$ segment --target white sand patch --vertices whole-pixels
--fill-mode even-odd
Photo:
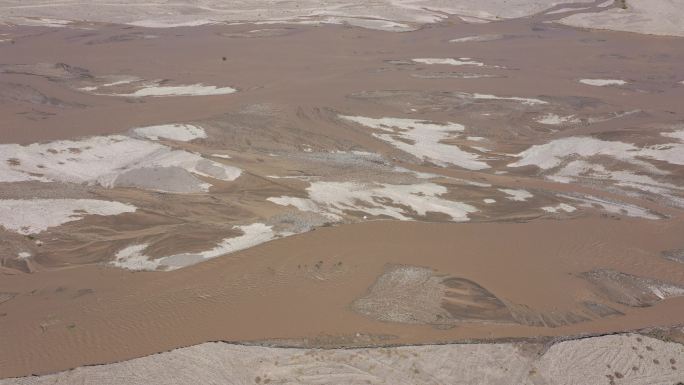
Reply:
[[[120,135],[92,137],[74,141],[68,140],[43,143],[36,143],[25,146],[14,144],[0,145],[0,182],[8,182],[24,180],[53,181],[76,183],[98,184],[104,187],[112,187],[124,179],[131,179],[131,171],[140,170],[172,169],[220,180],[229,181],[235,180],[241,173],[241,169],[206,159],[197,154],[179,150],[174,150],[161,144]],[[177,190],[181,193],[186,186],[175,186],[161,180],[158,189],[154,187],[155,180],[145,180],[147,188],[173,192]],[[197,180],[184,179],[197,185],[192,188],[206,191],[210,186]]]
[[[135,77],[125,79],[103,84],[101,87],[109,87],[127,84],[140,80],[139,78]]]
[[[153,271],[158,269],[159,265],[159,260],[151,260],[143,254],[144,250],[150,245],[146,244],[136,244],[127,247],[117,252],[115,256],[116,259],[110,263],[117,267],[124,269],[136,271]]]
[[[684,142],[684,129],[681,129],[676,131],[670,132],[665,132],[661,133],[661,135],[667,137],[676,139],[681,142]]]
[[[60,28],[69,26],[73,21],[68,20],[52,18],[38,17],[19,17],[17,18],[13,18],[11,22],[21,25],[30,26],[53,27]]]
[[[141,78],[134,76],[113,76],[108,78],[113,80],[109,82],[101,85],[100,87],[111,87],[128,84],[140,81],[142,80]],[[114,79],[118,79],[119,80],[114,80]]]
[[[276,238],[277,234],[273,232],[272,227],[261,223],[255,223],[253,224],[233,227],[244,234],[235,237],[227,238],[223,240],[213,248],[205,251],[194,253],[187,253],[179,254],[157,258],[152,258],[144,255],[144,251],[149,246],[146,244],[138,244],[129,246],[119,251],[116,255],[116,259],[109,263],[114,266],[130,270],[162,270],[167,271],[174,270],[195,264],[203,261],[249,248]]]
[[[671,164],[684,165],[684,143],[675,143],[655,145],[642,148],[638,153],[638,156],[663,161]]]
[[[301,211],[312,212],[321,212],[321,209],[319,205],[311,200],[306,198],[302,198],[285,196],[279,197],[271,197],[267,198],[267,200],[278,205],[285,206],[292,206],[296,208]],[[339,218],[338,216],[334,216],[331,218],[335,219]]]
[[[130,22],[127,24],[141,27],[152,28],[166,28],[185,27],[200,26],[204,25],[217,24],[217,21],[208,19],[201,19],[185,21],[179,21],[172,19],[162,20],[164,19],[146,19],[144,20],[139,20]]]
[[[542,116],[534,120],[540,124],[551,125],[559,125],[568,123],[573,124],[579,123],[580,119],[576,118],[574,115],[564,116],[560,116],[556,114],[550,113]]]
[[[580,178],[585,178],[605,180],[614,182],[616,186],[629,187],[656,194],[667,194],[672,190],[682,189],[677,186],[672,184],[660,182],[647,175],[636,174],[630,171],[624,170],[609,170],[599,164],[594,164],[581,160],[575,160],[567,164],[548,178],[562,183],[570,183]]]
[[[550,213],[556,213],[562,211],[566,212],[567,213],[571,213],[577,210],[576,208],[570,205],[563,203],[560,204],[556,206],[547,206],[540,208],[543,210]]]
[[[416,58],[411,61],[418,63],[432,65],[442,65],[463,66],[468,65],[481,67],[486,65],[484,63],[472,60],[468,58],[461,58],[457,59],[451,58]]]
[[[534,165],[544,170],[553,168],[559,166],[565,157],[574,156],[586,157],[600,155],[604,155],[614,157],[620,159],[632,159],[631,154],[639,150],[634,145],[620,142],[615,142],[605,141],[589,137],[569,137],[551,141],[547,143],[539,145],[535,145],[522,152],[517,155],[521,159],[508,165],[510,167],[520,167],[530,165]]]
[[[186,142],[201,138],[207,138],[206,133],[202,127],[188,124],[168,124],[164,125],[159,125],[136,128],[134,129],[134,133],[145,138],[153,140],[166,139]]]
[[[423,79],[443,79],[447,78],[468,79],[492,78],[497,77],[497,75],[489,74],[463,73],[453,72],[440,72],[436,73],[414,73],[410,74],[411,77]],[[417,110],[413,109],[411,110],[414,112]]]
[[[477,141],[477,142],[486,140],[487,139],[483,137],[473,136],[469,136],[465,138],[470,141]]]
[[[234,226],[234,229],[242,231],[244,234],[231,238],[227,238],[222,241],[213,249],[201,253],[202,258],[209,259],[242,250],[268,241],[274,239],[276,235],[273,231],[271,226],[260,223],[255,223],[250,225]],[[168,262],[171,257],[165,257],[161,262]]]
[[[580,79],[579,82],[583,84],[594,86],[606,86],[619,85],[623,85],[627,84],[627,82],[623,80],[613,79]]]
[[[525,201],[528,199],[533,197],[533,194],[532,194],[525,190],[521,189],[497,189],[502,192],[503,192],[508,195],[507,199],[514,201]]]
[[[116,215],[136,211],[136,206],[111,201],[88,199],[27,199],[25,200],[0,200],[0,226],[10,231],[26,235],[39,233],[48,229],[65,223],[79,220],[88,215]]]
[[[230,155],[226,154],[212,154],[209,156],[225,159],[231,159],[232,157]]]
[[[372,216],[384,216],[400,220],[413,220],[412,216],[424,216],[428,213],[442,213],[448,215],[452,221],[468,221],[468,214],[478,210],[474,207],[463,203],[446,200],[438,197],[448,192],[446,188],[440,185],[429,183],[410,185],[367,184],[348,182],[314,182],[307,189],[309,199],[289,197],[268,198],[270,202],[283,205],[291,205],[303,211],[310,211],[320,213],[334,220],[342,218],[346,212],[362,212]]]
[[[97,89],[106,88],[138,82],[142,81],[142,79],[134,76],[110,76],[112,77],[105,77],[111,80],[107,83],[101,84],[102,85],[86,86],[78,88],[78,90],[88,92],[93,92],[99,90]],[[96,94],[99,95],[109,95],[105,93],[106,94]],[[119,80],[113,80],[117,78]]]
[[[604,29],[657,35],[684,36],[684,11],[680,0],[627,0],[627,9],[613,8],[594,13],[582,13],[563,18],[560,22],[564,24],[584,28]]]
[[[449,164],[472,170],[489,169],[489,165],[485,162],[478,160],[479,155],[461,150],[457,146],[441,143],[445,140],[458,137],[459,133],[464,130],[464,126],[456,123],[437,124],[433,122],[421,120],[394,118],[375,118],[348,116],[340,116],[340,118],[372,128],[381,130],[390,133],[372,134],[376,137],[391,144],[399,149],[415,156],[420,159],[431,162],[439,166],[445,167]]]
[[[143,87],[131,93],[125,94],[113,94],[114,96],[133,97],[160,97],[183,96],[199,96],[222,95],[231,94],[237,91],[237,90],[231,87],[221,87],[205,85],[199,83],[192,85],[164,86],[153,85]]]
[[[462,37],[449,40],[450,43],[477,42],[485,42],[499,40],[504,38],[504,36],[499,34],[485,34],[483,35],[478,35]]]
[[[473,186],[487,188],[492,187],[492,185],[488,183],[477,182],[475,181],[465,180],[455,179],[465,183],[468,185]]]
[[[431,179],[443,177],[440,175],[432,173],[420,172],[408,169],[403,167],[395,166],[393,169],[393,171],[401,173],[409,173],[420,179]]]
[[[538,99],[533,98],[515,97],[503,97],[494,95],[474,93],[470,95],[475,99],[484,100],[509,100],[522,102],[524,104],[530,105],[549,104],[546,101]]]
[[[588,137],[570,137],[554,140],[545,144],[535,145],[516,155],[521,159],[508,165],[508,167],[520,167],[530,165],[535,165],[543,170],[547,170],[559,166],[566,157],[588,157],[600,155],[612,157],[647,169],[652,172],[658,173],[658,168],[638,158],[648,158],[667,162],[673,164],[684,165],[684,144],[678,143],[650,146],[639,148],[632,144],[614,141],[606,141]]]
[[[19,252],[16,258],[17,259],[23,260],[28,259],[32,257],[31,253],[27,252]]]
[[[489,198],[485,198],[484,200],[483,198],[483,202],[487,204],[491,204],[496,203],[496,200],[494,199]]]
[[[562,195],[562,197],[580,202],[579,206],[589,208],[598,208],[610,213],[653,220],[661,219],[661,217],[656,215],[647,209],[634,205],[622,202],[613,201],[589,195],[583,196],[578,196]]]

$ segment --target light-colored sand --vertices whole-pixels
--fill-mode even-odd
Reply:
[[[662,218],[661,217],[651,212],[647,209],[634,205],[617,201],[613,201],[593,196],[588,195],[586,196],[565,196],[566,198],[580,202],[580,206],[589,208],[590,207],[599,207],[607,212],[619,215],[624,215],[632,217],[636,217],[654,220]]]
[[[159,140],[159,138],[185,142],[207,137],[207,135],[203,128],[198,126],[186,124],[169,124],[167,125],[159,125],[136,128],[132,131],[136,134],[148,139],[155,140]]]
[[[547,176],[548,178],[561,183],[570,183],[581,180],[599,180],[611,183],[615,186],[624,187],[662,196],[667,196],[674,200],[678,200],[672,194],[684,189],[684,188],[673,184],[659,181],[647,175],[638,174],[634,172],[625,170],[610,170],[600,164],[595,164],[582,160],[575,160],[569,162],[553,174]]]
[[[0,16],[5,22],[52,27],[64,27],[83,21],[120,23],[151,28],[186,27],[229,22],[253,22],[265,24],[284,22],[307,24],[323,23],[352,25],[367,28],[391,31],[410,31],[422,24],[438,22],[444,19],[445,15],[455,15],[468,22],[478,23],[529,16],[568,1],[517,0],[513,1],[491,0],[474,2],[463,0],[445,0],[379,1],[372,4],[358,1],[302,1],[295,5],[285,2],[273,4],[260,0],[247,4],[235,1],[227,2],[204,0],[198,3],[183,1],[170,5],[160,1],[148,2],[144,5],[127,1],[107,2],[106,7],[102,0],[94,1],[84,4],[74,0],[64,1],[56,6],[51,2],[43,0],[32,0],[29,4],[12,1],[7,2],[0,7]],[[601,5],[593,9],[587,7],[571,8],[567,7],[551,11],[546,15],[560,15],[567,11],[578,12],[559,20],[564,24],[587,28],[597,28],[650,34],[684,36],[684,30],[681,24],[682,12],[677,0],[628,0],[626,9]],[[594,1],[582,0],[573,3],[590,3]]]
[[[201,96],[222,95],[231,94],[237,91],[236,89],[229,87],[220,87],[201,84],[196,84],[192,85],[166,86],[145,86],[131,93],[119,94],[113,94],[117,96],[134,97],[160,97],[183,96]]]
[[[503,39],[504,37],[503,35],[495,34],[482,34],[484,35],[465,36],[467,37],[455,38],[448,41],[451,43],[477,42],[485,42]]]
[[[412,77],[422,79],[447,79],[451,78],[458,79],[471,79],[492,78],[497,77],[497,75],[489,74],[476,74],[472,73],[452,72],[434,72],[430,73],[423,73],[411,74]]]
[[[463,66],[476,66],[481,67],[486,65],[481,62],[475,61],[468,58],[461,58],[457,59],[451,58],[414,58],[413,61],[417,63],[432,65],[440,65]]]
[[[563,211],[567,213],[571,213],[577,210],[576,208],[570,205],[563,203],[560,204],[556,206],[548,206],[542,207],[542,211],[543,210],[550,213],[557,213],[561,211]]]
[[[681,364],[684,360],[684,348],[681,344],[668,342],[637,334],[620,334],[558,342],[545,351],[541,345],[519,343],[406,346],[386,348],[338,350],[290,349],[235,345],[224,343],[207,343],[129,361],[101,366],[87,367],[45,376],[0,380],[1,385],[81,384],[86,385],[124,384],[128,385],[181,384],[341,384],[454,384],[475,384],[488,385],[531,384],[564,385],[613,383],[627,385],[660,384],[674,384],[684,376]]]
[[[623,80],[615,79],[580,79],[579,82],[583,84],[594,86],[606,86],[619,85],[623,85],[627,84],[627,82]]]
[[[670,132],[664,132],[660,135],[670,138],[678,139],[680,142],[684,142],[684,129],[674,131]]]
[[[149,141],[121,135],[98,137],[33,144],[26,146],[11,144],[0,145],[0,182],[11,182],[31,180],[97,184],[107,187],[126,185],[173,192],[187,190],[185,185],[175,186],[162,181],[155,185],[151,175],[138,173],[154,169],[170,169],[175,172],[188,173],[226,181],[234,180],[241,175],[241,169],[206,159],[197,154],[181,150],[174,150],[169,147]],[[206,191],[210,185],[197,180],[187,179],[195,185],[189,191],[202,190]],[[136,173],[142,179],[138,182],[129,173]]]
[[[444,140],[458,137],[460,132],[464,131],[464,125],[449,122],[444,124],[411,119],[391,118],[374,118],[354,116],[340,116],[345,120],[390,133],[377,133],[373,135],[382,140],[389,142],[394,146],[421,159],[443,166],[450,164],[473,170],[489,168],[486,162],[478,160],[478,155],[460,149],[456,146],[443,143]]]
[[[582,13],[565,17],[560,22],[567,25],[586,28],[604,29],[659,35],[684,36],[684,25],[681,21],[684,17],[684,11],[679,0],[625,0],[626,8],[617,7],[593,13]]]
[[[508,195],[506,198],[513,201],[525,201],[528,199],[533,197],[533,194],[525,190],[519,189],[499,189],[499,191],[503,192]]]
[[[154,1],[143,4],[123,0],[114,2],[100,0],[84,3],[73,0],[64,1],[58,4],[44,0],[32,0],[30,4],[14,0],[6,2],[0,9],[2,20],[14,23],[53,26],[68,24],[68,20],[119,23],[153,28],[184,27],[227,22],[255,22],[265,24],[288,22],[307,24],[317,23],[348,24],[368,28],[393,31],[403,31],[415,29],[417,25],[437,22],[444,19],[446,14],[457,15],[468,21],[485,22],[505,18],[523,17],[542,11],[563,1],[527,0],[506,1],[502,0],[485,0],[475,3],[465,0],[418,0],[402,1],[386,0],[370,3],[355,0],[335,1],[300,1],[296,3],[280,2],[274,3],[262,0],[248,2],[205,0],[198,2],[181,1],[171,4],[161,1]]]
[[[665,299],[684,296],[684,287],[660,280],[656,279],[636,276],[616,271],[604,269],[598,269],[592,271],[583,273],[582,276],[593,285],[602,295],[614,302],[636,307],[645,306],[651,306]]]
[[[310,198],[300,198],[283,196],[268,198],[271,202],[281,205],[295,207],[300,210],[321,213],[334,220],[341,220],[346,211],[353,211],[362,212],[370,216],[377,217],[385,216],[399,220],[412,220],[414,212],[418,217],[423,217],[430,213],[445,214],[453,221],[468,221],[468,214],[478,210],[474,207],[465,203],[450,201],[439,197],[448,191],[445,187],[432,183],[426,183],[409,185],[365,184],[346,182],[314,182],[306,190]]]
[[[144,244],[130,245],[117,252],[116,259],[111,262],[111,265],[121,268],[135,271],[148,270],[152,271],[157,270],[169,271],[192,265],[207,260],[239,251],[274,239],[276,235],[273,231],[272,227],[259,223],[242,226],[236,226],[236,230],[240,231],[244,234],[235,237],[227,238],[223,240],[213,248],[205,251],[172,255],[158,258],[146,256],[143,251],[150,245]]]
[[[539,123],[547,125],[575,124],[581,122],[577,118],[572,115],[566,116],[560,116],[556,114],[550,113],[551,114],[546,114],[535,120]]]
[[[87,215],[101,215],[105,216],[136,212],[136,207],[122,203],[102,200],[84,199],[26,199],[24,200],[0,200],[0,226],[11,231],[26,235],[39,233],[51,227],[58,226],[64,223],[80,220]]]
[[[538,99],[534,98],[512,97],[506,97],[487,94],[474,93],[471,98],[478,100],[506,100],[517,101],[527,105],[548,104],[548,102]]]
[[[508,165],[511,167],[518,167],[532,165],[539,167],[547,178],[562,183],[593,183],[597,182],[632,193],[646,194],[680,207],[684,207],[684,200],[681,196],[684,186],[669,182],[671,172],[663,169],[661,162],[681,165],[684,148],[680,142],[654,145],[640,147],[633,144],[613,141],[605,141],[587,137],[557,139],[545,144],[532,147],[517,155],[522,159]],[[664,132],[661,136],[678,139],[678,130],[672,133]],[[622,212],[618,209],[610,208],[610,212]],[[635,214],[644,210],[627,210]],[[612,205],[599,205],[606,209]],[[649,218],[654,216],[641,213]]]
[[[545,144],[533,146],[517,155],[521,159],[510,164],[509,167],[518,167],[533,165],[545,170],[560,166],[564,157],[577,156],[585,157],[601,155],[615,158],[639,166],[647,167],[651,169],[655,168],[638,158],[644,158],[657,160],[679,165],[684,164],[684,146],[680,143],[675,143],[664,145],[656,145],[639,148],[633,144],[614,141],[606,141],[589,137],[570,137],[551,141]]]

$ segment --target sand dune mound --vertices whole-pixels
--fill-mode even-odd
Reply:
[[[431,269],[413,266],[390,266],[385,273],[378,278],[365,296],[354,301],[352,308],[356,311],[367,316],[384,321],[438,325],[452,325],[458,321],[467,320],[481,320],[505,322],[514,322],[513,318],[505,304],[491,293],[474,282],[466,279],[438,275]]]
[[[640,277],[611,270],[596,270],[582,274],[582,277],[591,283],[602,296],[614,302],[629,306],[640,307],[651,306],[665,299],[675,297],[684,296],[684,287],[672,284],[656,279]]]
[[[672,250],[664,251],[662,254],[664,258],[677,262],[684,263],[684,249],[676,249]]]

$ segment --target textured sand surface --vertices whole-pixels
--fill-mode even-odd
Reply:
[[[656,1],[642,0],[626,0],[623,5],[599,12],[573,15],[564,18],[560,22],[569,25],[579,27],[604,29],[657,35],[684,36],[684,25],[681,21],[683,17],[681,3],[677,0],[660,0]]]
[[[564,2],[540,0],[517,0],[513,1],[485,0],[474,3],[465,0],[449,1],[440,0],[378,1],[370,3],[355,1],[303,1],[295,3],[287,1],[252,1],[248,3],[237,1],[220,1],[204,0],[197,2],[180,1],[171,4],[161,1],[151,1],[144,4],[126,1],[94,1],[85,3],[72,0],[55,4],[48,1],[34,0],[29,3],[14,0],[2,2],[0,14],[3,19],[11,22],[61,26],[71,21],[84,21],[116,23],[150,27],[194,26],[222,22],[254,22],[266,24],[285,21],[312,23],[343,23],[375,29],[404,31],[412,29],[421,24],[437,22],[445,18],[445,14],[458,15],[470,20],[486,22],[500,18],[511,18],[522,17],[539,12]]]
[[[679,368],[684,360],[684,346],[636,334],[623,334],[558,342],[547,348],[543,344],[523,343],[436,345],[344,350],[290,349],[234,345],[223,343],[208,343],[114,364],[82,368],[46,376],[0,380],[1,385],[78,384],[88,385],[127,384],[187,384],[194,383],[269,384],[463,384],[499,385],[512,384],[530,384],[561,385],[614,383],[627,385],[650,384],[674,384],[684,376],[684,369]]]
[[[684,27],[681,22],[684,12],[677,0],[630,0],[606,1],[576,0],[571,2],[540,0],[483,0],[475,2],[464,0],[418,0],[400,1],[386,0],[369,3],[354,1],[306,1],[294,3],[286,1],[253,1],[249,2],[204,0],[197,2],[181,1],[170,4],[162,1],[151,1],[144,4],[120,0],[106,2],[102,0],[83,2],[72,0],[56,3],[43,0],[20,1],[8,0],[0,4],[0,19],[6,22],[28,25],[59,27],[90,22],[127,24],[151,28],[186,27],[219,23],[247,23],[276,24],[284,21],[307,24],[327,23],[332,24],[345,24],[373,29],[392,31],[408,31],[416,29],[422,25],[441,21],[451,15],[471,23],[485,23],[502,19],[525,17],[543,12],[547,15],[559,18],[561,23],[573,26],[660,35],[684,36]],[[453,42],[491,41],[492,37],[478,38],[467,37]]]

